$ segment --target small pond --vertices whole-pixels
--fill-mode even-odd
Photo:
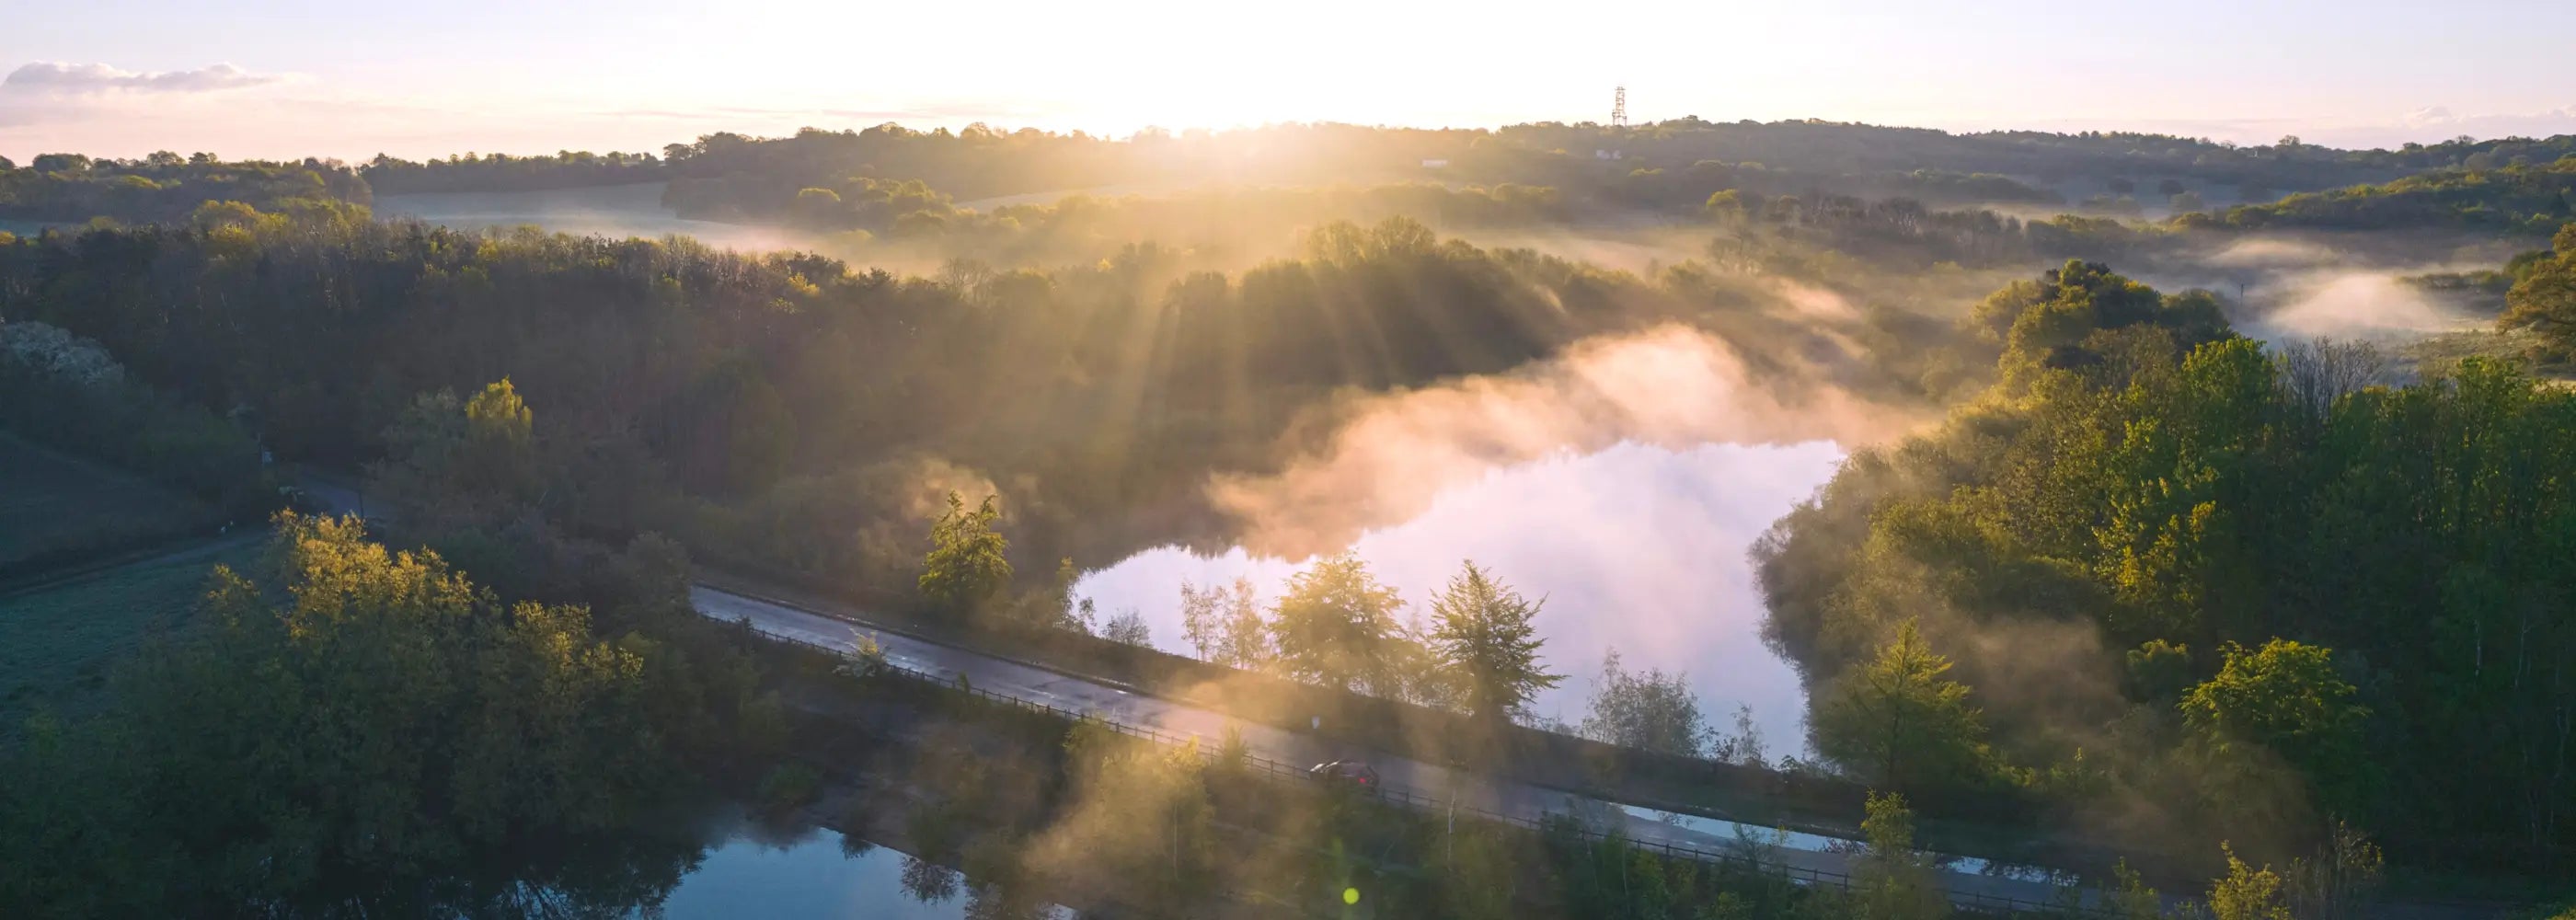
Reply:
[[[1442,492],[1415,518],[1367,532],[1350,546],[1414,610],[1427,610],[1427,600],[1470,558],[1544,606],[1536,621],[1547,666],[1568,678],[1536,700],[1535,714],[1579,724],[1604,653],[1616,648],[1626,668],[1685,672],[1712,724],[1731,729],[1736,706],[1748,706],[1773,758],[1804,748],[1804,693],[1796,674],[1761,638],[1764,608],[1746,552],[1768,527],[1829,479],[1846,452],[1834,442],[1815,441],[1785,445],[1705,444],[1679,449],[1625,442],[1587,454],[1563,454],[1496,469]],[[1157,648],[1187,654],[1179,613],[1179,588],[1184,581],[1203,586],[1249,577],[1265,602],[1275,599],[1287,577],[1312,560],[1253,555],[1238,547],[1213,557],[1162,546],[1085,576],[1075,589],[1105,616],[1132,607],[1148,623]]]

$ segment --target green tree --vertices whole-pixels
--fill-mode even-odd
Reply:
[[[1224,622],[1225,610],[1231,593],[1225,585],[1215,585],[1203,590],[1184,580],[1181,589],[1181,615],[1185,640],[1202,660],[1220,662],[1224,660],[1225,626]]]
[[[1936,920],[1950,915],[1948,901],[1927,857],[1914,849],[1914,816],[1901,794],[1872,792],[1868,794],[1862,830],[1867,849],[1853,865],[1852,892],[1854,916],[1863,920]]]
[[[29,167],[37,172],[80,171],[89,169],[93,163],[88,155],[65,153],[43,153],[35,156]]]
[[[1469,561],[1431,601],[1434,622],[1431,638],[1443,667],[1454,669],[1465,682],[1465,701],[1470,717],[1505,722],[1524,710],[1540,691],[1557,686],[1563,678],[1542,668],[1539,651],[1544,641],[1535,636],[1532,620],[1543,602],[1532,602]]]
[[[2188,691],[2179,704],[2187,724],[2220,756],[2241,755],[2241,746],[2254,745],[2283,758],[2309,778],[2328,809],[2343,810],[2360,804],[2369,759],[2361,747],[2361,730],[2370,710],[2352,700],[2357,690],[2337,675],[2328,648],[2275,638],[2254,651],[2231,643],[2223,648],[2224,664],[2218,674]]]
[[[477,475],[492,483],[508,483],[525,477],[533,434],[533,412],[518,394],[509,378],[505,377],[486,386],[463,405],[467,443],[472,454],[469,460]]]
[[[2284,886],[2297,916],[2314,920],[2349,920],[2367,915],[2383,878],[2385,860],[2380,848],[2349,823],[2338,819],[2313,856],[2294,859],[2285,874]]]
[[[1059,565],[1046,585],[1021,596],[1012,607],[1011,619],[1018,627],[1034,629],[1057,629],[1088,634],[1094,629],[1092,602],[1087,598],[1078,598],[1073,590],[1081,574],[1068,556],[1059,560]]]
[[[764,373],[744,372],[731,395],[724,431],[726,485],[736,490],[751,491],[767,485],[781,476],[794,452],[798,434],[796,420],[782,396]]]
[[[382,436],[388,446],[386,459],[370,468],[375,484],[418,523],[434,529],[443,526],[486,524],[515,517],[537,498],[542,476],[533,437],[533,413],[506,377],[487,386],[462,403],[450,391],[421,395]]]
[[[1814,733],[1817,752],[1833,761],[1865,771],[1875,781],[1896,789],[1951,786],[1981,779],[1984,730],[1980,711],[1968,705],[1969,688],[1945,677],[1953,663],[1930,649],[1913,620],[1907,620],[1871,663],[1839,679],[1814,710]]]
[[[2133,698],[2163,703],[2175,702],[2192,685],[2190,656],[2187,647],[2158,639],[2149,641],[2124,653],[2128,690]]]
[[[2507,310],[2497,318],[2499,325],[2508,328],[2529,327],[2563,346],[2576,342],[2576,222],[2561,227],[2554,236],[2551,257],[2528,266],[2506,294]]]
[[[1996,749],[2073,764],[2068,738],[2085,737],[2082,773],[2127,782],[2162,775],[2184,820],[2287,848],[2327,818],[2343,817],[2413,839],[2515,838],[2533,845],[2571,840],[2576,760],[2576,620],[2568,617],[2576,504],[2558,483],[2576,463],[2576,396],[2502,362],[2475,358],[2413,385],[2387,386],[2367,348],[2291,346],[2269,355],[2262,343],[2230,335],[2205,296],[2162,296],[2080,264],[2000,293],[1976,312],[1974,332],[1993,335],[2008,384],[1934,434],[1852,458],[1814,504],[1789,515],[1757,549],[1772,616],[1765,633],[1818,680],[1810,705],[1819,748],[1855,770],[1884,769],[1883,753],[1854,742],[1853,700],[1890,624],[1910,608],[1938,606],[1983,635],[2017,639],[1962,647],[1955,679],[1973,684]],[[2127,656],[2041,652],[2026,639],[2067,629],[2098,634]],[[2057,771],[2032,791],[2077,802],[2103,782],[2057,782]],[[2053,688],[2117,682],[2140,708]],[[2249,649],[2279,635],[2334,647]],[[2067,685],[2060,668],[2108,679]]]
[[[830,226],[843,214],[843,198],[834,190],[817,187],[807,187],[796,192],[789,215],[802,222],[819,226]]]
[[[1702,208],[1704,214],[1711,219],[1723,223],[1742,223],[1747,210],[1744,195],[1737,189],[1726,189],[1711,194],[1704,202]]]
[[[1713,734],[1683,673],[1650,669],[1633,673],[1623,668],[1615,648],[1606,653],[1578,731],[1585,737],[1615,745],[1687,757],[1706,756]]]
[[[1042,874],[1120,879],[1125,897],[1174,916],[1204,916],[1203,902],[1217,893],[1228,849],[1222,845],[1207,782],[1211,765],[1194,744],[1176,747],[1137,743],[1097,722],[1084,721],[1066,735],[1067,795],[1051,826],[1026,844],[1025,863]]]
[[[1264,620],[1253,584],[1248,578],[1238,577],[1227,594],[1225,607],[1221,614],[1221,637],[1218,661],[1240,669],[1261,667],[1272,659],[1268,625]]]
[[[1107,620],[1103,625],[1101,636],[1111,641],[1143,648],[1152,648],[1150,627],[1143,619],[1140,612],[1133,608],[1125,608]]]
[[[1391,665],[1395,673],[1393,685],[1400,689],[1400,699],[1430,708],[1458,712],[1466,712],[1468,675],[1448,662],[1434,645],[1431,628],[1426,625],[1418,609],[1399,629],[1390,649]]]
[[[2162,900],[2157,891],[2145,883],[2142,875],[2123,859],[2115,862],[2110,881],[2099,890],[2102,903],[2112,917],[2122,920],[2164,920],[2166,914]]]
[[[970,620],[990,612],[992,603],[1009,583],[1013,572],[1006,555],[1008,541],[992,527],[998,515],[997,496],[987,495],[975,509],[967,510],[960,495],[952,490],[947,496],[947,512],[934,522],[930,537],[932,545],[917,582],[920,593],[936,611]]]
[[[2223,843],[2222,848],[2228,867],[2227,875],[2215,881],[2209,893],[2208,908],[2214,920],[2292,920],[2293,914],[2281,897],[2281,878],[2267,866],[2258,870],[2249,866],[2236,856],[2231,846]]]
[[[201,205],[190,215],[189,222],[191,226],[210,231],[227,229],[254,230],[273,222],[279,226],[286,222],[280,215],[266,215],[246,203],[235,201],[210,202]]]
[[[204,603],[204,634],[185,644],[152,647],[119,681],[114,708],[52,759],[32,763],[0,755],[13,780],[0,790],[0,901],[42,917],[50,900],[71,915],[320,914],[462,914],[487,895],[495,856],[586,850],[633,829],[644,809],[680,787],[647,701],[658,693],[639,654],[592,639],[584,607],[502,603],[428,553],[395,553],[367,540],[358,521],[282,515],[262,568],[246,576],[218,568]],[[54,819],[18,790],[44,791],[95,805],[63,847],[20,848],[58,833],[18,822]],[[25,768],[69,771],[30,777]]]
[[[1313,566],[1292,576],[1276,606],[1270,627],[1280,668],[1291,676],[1333,688],[1360,689],[1391,698],[1401,695],[1400,677],[1395,667],[1401,636],[1395,613],[1401,603],[1397,590],[1380,584],[1357,556],[1347,552],[1317,561]]]

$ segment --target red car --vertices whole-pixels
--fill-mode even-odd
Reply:
[[[1371,766],[1360,762],[1336,761],[1317,765],[1309,770],[1309,776],[1320,780],[1346,782],[1367,789],[1374,790],[1380,786],[1379,774]]]

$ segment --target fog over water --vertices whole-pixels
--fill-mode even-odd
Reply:
[[[1536,713],[1579,723],[1603,653],[1616,647],[1627,667],[1685,670],[1712,722],[1727,726],[1738,703],[1749,706],[1773,756],[1803,749],[1804,694],[1794,671],[1760,641],[1764,610],[1746,554],[1754,539],[1829,478],[1846,452],[1838,443],[1820,440],[1777,445],[1714,443],[1672,448],[1624,441],[1591,453],[1561,453],[1492,470],[1439,491],[1425,511],[1401,523],[1367,531],[1350,545],[1383,581],[1399,589],[1410,614],[1428,615],[1428,599],[1469,558],[1488,568],[1530,597],[1547,599],[1536,622],[1548,666],[1569,678],[1537,701]],[[1179,617],[1179,588],[1183,581],[1206,586],[1249,576],[1267,603],[1277,597],[1287,576],[1311,560],[1255,555],[1237,547],[1215,558],[1162,546],[1083,577],[1075,592],[1094,601],[1103,616],[1132,607],[1148,622],[1157,648],[1188,654]]]
[[[1237,547],[1215,558],[1162,546],[1085,576],[1075,590],[1107,616],[1132,607],[1146,619],[1159,648],[1187,653],[1177,610],[1182,581],[1207,586],[1249,576],[1268,603],[1310,555],[1348,544],[1423,617],[1431,595],[1470,558],[1546,605],[1537,621],[1549,667],[1568,678],[1537,701],[1536,714],[1579,723],[1604,652],[1617,648],[1626,667],[1686,672],[1712,725],[1730,725],[1737,704],[1749,706],[1774,755],[1803,749],[1804,695],[1794,672],[1760,642],[1763,608],[1746,555],[1753,540],[1830,477],[1850,442],[1898,430],[1902,414],[1827,391],[1792,398],[1769,393],[1727,344],[1697,331],[1667,327],[1584,343],[1523,373],[1380,397],[1321,455],[1305,458],[1281,478],[1212,484],[1220,503],[1256,526],[1245,539],[1266,554]],[[692,235],[712,245],[749,251],[812,245],[811,238],[789,229],[679,219],[660,206],[661,182],[535,192],[387,195],[376,200],[375,211],[466,229],[536,225],[553,232],[626,236]]]
[[[2512,246],[2498,248],[2491,242],[2425,241],[2398,252],[2362,253],[2291,235],[2248,236],[2205,258],[2198,271],[2141,271],[2136,277],[2170,293],[2196,287],[2209,289],[2232,301],[2230,319],[2238,332],[2277,346],[2316,339],[2365,340],[2384,346],[2399,346],[2431,336],[2492,327],[2493,311],[2471,309],[2456,295],[2443,295],[2406,280],[2412,275],[2491,269],[2512,255]]]

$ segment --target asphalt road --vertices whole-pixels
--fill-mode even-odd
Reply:
[[[702,615],[726,621],[747,621],[756,632],[834,648],[848,648],[861,633],[876,638],[890,662],[952,682],[961,675],[975,688],[1173,734],[1196,736],[1212,748],[1231,724],[1254,754],[1295,765],[1354,759],[1372,765],[1387,785],[1423,797],[1533,821],[1552,813],[1580,815],[1597,830],[1620,826],[1632,841],[1719,852],[1739,844],[1738,831],[1774,845],[1769,856],[1790,870],[1849,875],[1853,860],[1850,843],[1804,833],[1778,838],[1774,831],[1700,818],[1668,818],[1659,813],[1419,762],[1267,725],[1240,722],[1218,713],[1081,678],[878,629],[779,603],[698,585],[691,588],[692,600]],[[2016,899],[2037,904],[2054,902],[2060,891],[2033,870],[1990,866],[1974,859],[1946,860],[1940,876],[1956,901]]]

